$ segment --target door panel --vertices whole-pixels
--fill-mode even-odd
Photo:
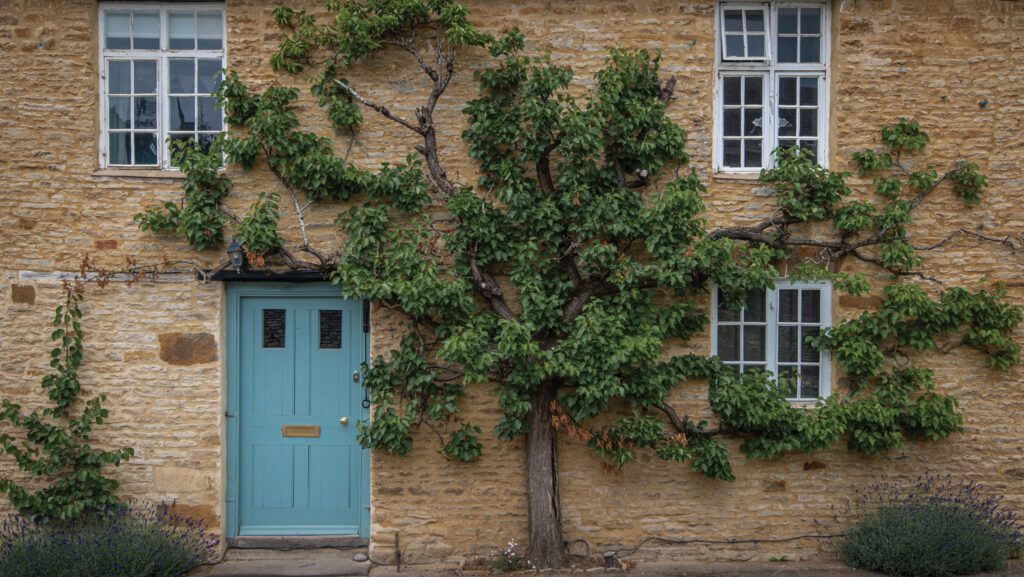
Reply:
[[[239,535],[358,534],[362,517],[364,457],[356,442],[355,422],[362,416],[362,389],[351,377],[365,357],[359,301],[313,296],[264,297],[242,295],[239,304],[239,477],[238,500]],[[316,436],[285,436],[283,426],[296,425],[306,428],[320,427]],[[348,417],[348,425],[342,425],[342,417]]]

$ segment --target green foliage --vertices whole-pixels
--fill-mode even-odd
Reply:
[[[5,493],[13,506],[22,514],[34,520],[73,519],[88,511],[116,503],[112,491],[119,485],[115,480],[104,477],[101,470],[107,464],[118,465],[134,456],[133,448],[126,447],[111,452],[90,447],[92,428],[108,418],[108,411],[100,405],[106,398],[104,394],[85,402],[80,417],[72,419],[71,410],[80,392],[78,370],[82,360],[81,295],[68,288],[65,302],[56,309],[51,337],[57,345],[51,352],[51,365],[56,372],[43,378],[42,386],[52,404],[40,413],[21,414],[21,406],[5,398],[0,406],[0,422],[7,421],[12,427],[21,430],[20,434],[0,433],[0,453],[12,456],[22,471],[51,480],[51,485],[34,491],[21,486],[9,478],[0,479],[0,493]]]
[[[950,177],[953,181],[953,190],[956,195],[964,199],[967,204],[980,204],[980,193],[987,184],[986,176],[978,172],[978,166],[972,162],[960,161],[957,170],[952,173]]]
[[[373,420],[358,425],[360,444],[405,456],[411,449],[413,430],[424,425],[437,434],[444,455],[470,461],[481,453],[480,431],[458,408],[469,384],[493,385],[501,415],[494,433],[506,441],[527,433],[531,414],[550,412],[553,423],[586,442],[614,470],[648,452],[717,479],[734,479],[722,433],[739,435],[747,457],[771,458],[795,451],[820,451],[845,438],[850,449],[879,455],[911,438],[943,439],[962,427],[955,398],[937,393],[931,373],[914,367],[888,368],[888,351],[932,351],[957,338],[982,352],[998,369],[1019,362],[1019,348],[1008,336],[1022,315],[1001,293],[948,288],[935,301],[914,285],[896,283],[886,288],[882,308],[841,323],[808,343],[831,352],[855,385],[849,394],[836,394],[812,407],[794,407],[785,398],[791,384],[754,371],[739,376],[724,370],[720,359],[694,355],[666,356],[666,348],[700,334],[707,328],[706,293],[717,286],[724,306],[741,308],[749,291],[770,287],[792,248],[814,247],[826,256],[796,267],[795,279],[831,281],[837,290],[858,296],[872,292],[864,274],[842,273],[831,259],[860,258],[904,279],[924,263],[907,237],[916,205],[948,177],[964,202],[976,203],[986,180],[970,162],[941,177],[932,167],[909,173],[899,164],[902,153],[920,153],[930,138],[910,119],[881,129],[885,153],[869,149],[853,155],[860,177],[872,172],[877,199],[853,198],[847,172],[824,170],[801,148],[775,150],[776,165],[762,172],[761,181],[775,188],[777,209],[759,226],[709,229],[703,214],[708,191],[687,163],[686,132],[666,116],[673,81],[661,79],[661,54],[613,47],[586,91],[572,69],[547,54],[525,54],[525,36],[511,27],[494,38],[477,32],[465,8],[451,0],[332,0],[327,21],[288,7],[275,8],[274,18],[287,32],[271,62],[276,70],[308,73],[313,97],[337,130],[357,131],[363,105],[393,120],[400,116],[361,98],[345,76],[390,44],[412,54],[411,65],[430,79],[431,94],[412,120],[397,121],[420,139],[416,154],[372,172],[352,167],[328,138],[301,130],[294,108],[299,90],[275,84],[256,94],[229,72],[216,93],[235,131],[222,144],[228,160],[247,168],[264,161],[285,187],[312,202],[350,201],[335,222],[345,239],[329,276],[344,292],[405,313],[411,325],[399,348],[368,366],[365,380],[374,408]],[[481,172],[474,188],[455,182],[440,166],[432,109],[456,68],[450,58],[457,48],[486,48],[495,62],[474,72],[480,94],[465,105],[463,140]],[[711,406],[723,427],[674,419],[671,430],[660,413],[682,383],[708,380]],[[276,245],[277,196],[261,196],[235,231],[253,249],[272,250]],[[139,217],[154,230],[169,226],[155,217]],[[601,416],[623,409],[629,416],[611,421]],[[535,398],[555,399],[549,408],[532,405]],[[423,45],[439,43],[440,53],[419,52]],[[427,43],[415,33],[440,35]]]
[[[1007,557],[1024,547],[1024,526],[1014,512],[1001,505],[999,497],[985,496],[980,485],[926,477],[909,487],[876,483],[858,494],[856,501],[843,514],[850,517],[839,522],[850,524],[838,544],[839,555],[849,566],[882,572],[889,576],[923,577],[945,577],[995,571],[1003,567]]]
[[[210,561],[216,556],[218,540],[208,530],[204,523],[173,513],[170,505],[163,504],[155,506],[137,501],[130,501],[91,511],[78,519],[35,523],[23,517],[6,519],[0,527],[0,577],[77,577],[92,576],[115,577],[178,577],[195,566]]]
[[[881,135],[882,141],[890,151],[895,151],[898,158],[900,153],[904,148],[914,152],[919,152],[930,140],[929,136],[921,130],[917,121],[900,118],[898,124],[894,126],[890,126],[886,125],[881,128]]]
[[[839,204],[851,191],[845,182],[848,172],[833,172],[818,166],[807,151],[798,147],[776,150],[776,166],[762,171],[761,180],[776,185],[778,206],[800,221],[829,219],[833,217]]]
[[[477,436],[482,432],[479,426],[471,426],[467,422],[462,428],[453,432],[448,442],[440,451],[447,456],[456,458],[465,462],[470,462],[480,455],[482,451],[482,445]]]
[[[507,547],[494,553],[488,561],[488,569],[493,572],[507,572],[523,570],[534,567],[526,557],[515,539],[508,541]]]
[[[180,205],[170,201],[163,205],[135,215],[134,220],[141,230],[150,230],[154,232],[171,232],[182,234],[193,249],[200,251],[218,247],[223,243],[223,230],[226,220],[219,206],[229,193],[230,181],[218,173],[222,162],[221,147],[223,140],[219,139],[205,152],[192,139],[173,141],[170,148],[174,163],[185,175],[183,186],[184,196]]]
[[[235,240],[249,252],[256,255],[261,255],[283,246],[285,240],[277,235],[279,194],[275,193],[268,194],[260,193],[258,199],[250,208],[247,214],[234,229]]]

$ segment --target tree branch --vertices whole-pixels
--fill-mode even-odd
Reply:
[[[492,308],[496,314],[505,319],[514,321],[518,320],[518,316],[511,310],[504,298],[503,292],[495,279],[485,270],[479,265],[475,253],[469,256],[469,263],[474,282],[474,286],[479,293],[490,301]]]
[[[680,418],[675,409],[666,403],[658,405],[651,405],[663,412],[677,431],[686,435],[714,436],[727,432],[723,427],[712,429],[701,429],[691,423],[688,416]]]
[[[419,134],[423,134],[422,130],[407,120],[392,113],[385,107],[372,102],[363,97],[351,87],[340,80],[335,78],[333,81],[348,92],[355,99],[365,106],[374,110],[383,116],[398,123],[407,128]]]
[[[912,247],[916,251],[927,251],[939,248],[951,241],[956,235],[963,234],[975,237],[982,240],[1004,245],[1008,247],[1012,252],[1016,252],[1022,248],[1014,244],[1012,236],[1008,235],[1002,238],[991,237],[972,231],[961,228],[952,232],[942,240],[932,245],[924,247]]]

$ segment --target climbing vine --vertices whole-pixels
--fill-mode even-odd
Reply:
[[[966,234],[1016,252],[1017,242],[959,229],[932,247],[913,244],[913,213],[928,195],[952,193],[969,205],[979,203],[986,181],[972,162],[957,159],[942,175],[933,167],[909,172],[900,161],[906,155],[921,155],[930,139],[916,122],[905,119],[881,128],[882,147],[854,154],[859,176],[873,175],[876,198],[868,199],[848,186],[849,173],[824,169],[799,149],[779,150],[760,181],[775,188],[776,207],[757,223],[711,229],[703,216],[708,190],[688,163],[686,130],[668,118],[677,79],[662,78],[659,52],[611,48],[589,91],[575,90],[576,72],[544,55],[527,55],[525,35],[511,27],[495,37],[478,32],[464,6],[450,0],[329,1],[332,18],[323,22],[303,11],[281,6],[273,14],[285,34],[270,64],[284,75],[304,75],[312,82],[312,95],[348,146],[302,128],[293,109],[300,91],[279,83],[254,93],[235,72],[227,73],[216,94],[234,130],[209,152],[183,148],[180,164],[186,175],[184,199],[136,216],[142,229],[180,232],[198,250],[222,243],[226,217],[249,253],[276,257],[286,266],[321,270],[346,295],[363,297],[406,314],[410,329],[396,350],[372,360],[365,381],[373,406],[373,420],[358,425],[361,444],[405,456],[412,448],[413,430],[426,428],[446,457],[469,461],[481,454],[480,428],[467,420],[461,407],[468,386],[492,386],[501,415],[493,434],[508,441],[526,434],[531,559],[541,566],[564,565],[555,452],[558,428],[584,440],[615,471],[647,450],[715,479],[733,480],[725,437],[739,437],[741,451],[757,459],[825,449],[845,438],[849,449],[879,455],[911,438],[941,439],[962,429],[956,399],[939,392],[930,369],[887,361],[969,345],[987,356],[989,365],[1003,370],[1021,359],[1009,332],[1021,323],[1021,310],[1005,301],[1005,292],[943,286],[934,295],[917,283],[938,284],[923,268],[927,254]],[[780,262],[811,253],[792,275],[801,280],[829,280],[837,291],[856,295],[882,292],[881,307],[840,323],[809,342],[819,350],[831,350],[851,385],[810,408],[795,408],[786,399],[787,383],[763,372],[733,373],[717,357],[666,354],[666,343],[704,335],[708,325],[706,293],[717,286],[724,307],[739,309],[749,292],[772,288]],[[456,55],[487,52],[494,61],[474,74],[481,92],[464,106],[463,140],[480,171],[475,183],[460,182],[445,168],[434,111],[457,74]],[[429,91],[415,110],[394,110],[364,96],[349,80],[352,71],[388,52],[408,56],[412,71],[425,77]],[[231,166],[265,166],[278,178],[280,199],[293,207],[302,258],[286,249],[279,230],[278,197],[261,195],[246,217],[234,217],[222,205],[231,183],[212,167],[221,163],[221,151]],[[411,140],[413,155],[375,171],[359,168],[348,158],[365,111],[396,124]],[[346,202],[335,222],[344,240],[331,247],[313,247],[306,232],[309,205]],[[672,408],[674,390],[706,381],[717,424],[693,420]],[[847,259],[876,267],[893,279],[885,288],[871,286],[864,274],[838,272]]]
[[[11,503],[21,514],[36,520],[73,519],[90,510],[112,505],[117,501],[112,492],[118,487],[117,481],[103,475],[102,468],[107,465],[117,465],[130,459],[135,452],[129,447],[108,451],[91,446],[93,428],[108,418],[108,410],[102,407],[105,394],[85,401],[77,418],[73,416],[81,387],[78,376],[83,354],[83,334],[81,326],[81,294],[74,286],[65,286],[65,302],[56,308],[51,337],[56,344],[50,355],[53,373],[44,377],[41,385],[52,405],[41,412],[23,413],[20,405],[5,399],[0,404],[0,422],[5,421],[21,433],[0,432],[0,453],[12,456],[22,471],[51,480],[49,485],[37,490],[28,489],[8,477],[0,478],[0,493],[6,493]]]

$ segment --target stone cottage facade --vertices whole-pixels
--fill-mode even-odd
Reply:
[[[526,540],[523,446],[484,436],[484,456],[472,464],[445,461],[423,431],[406,459],[354,446],[354,422],[368,414],[351,374],[361,361],[394,348],[405,321],[387,310],[371,310],[366,330],[362,302],[340,300],[335,289],[316,283],[197,282],[184,265],[154,281],[88,288],[85,305],[86,353],[82,374],[87,396],[106,393],[111,417],[96,433],[104,444],[135,447],[135,457],[114,472],[124,495],[176,502],[180,510],[209,521],[222,535],[346,533],[368,538],[374,559],[392,558],[397,535],[406,561],[449,561],[489,552],[511,539]],[[664,74],[679,78],[669,114],[688,131],[691,164],[708,188],[709,219],[715,224],[742,223],[763,214],[770,203],[755,178],[771,147],[796,141],[809,147],[832,168],[852,170],[851,153],[876,144],[879,125],[912,116],[933,136],[927,152],[936,164],[962,157],[977,163],[990,182],[981,206],[967,209],[948,193],[930,198],[914,233],[934,242],[958,227],[1017,237],[1024,221],[1024,3],[1011,0],[844,0],[737,4],[712,0],[591,1],[470,1],[471,20],[490,33],[510,24],[522,28],[531,48],[573,67],[582,88],[613,45],[662,49]],[[277,3],[245,0],[210,3],[123,3],[86,0],[2,0],[0,15],[0,393],[27,406],[40,402],[39,379],[48,372],[49,325],[64,279],[72,277],[86,255],[100,268],[176,259],[210,270],[226,258],[220,249],[194,253],[181,241],[137,230],[133,215],[180,196],[181,175],[169,169],[165,138],[209,138],[223,127],[208,98],[210,73],[225,65],[254,87],[302,81],[273,73],[267,63],[280,37],[270,14]],[[584,444],[566,437],[559,456],[566,540],[585,539],[594,551],[630,549],[647,535],[681,539],[775,539],[809,534],[857,489],[877,480],[912,479],[922,473],[947,473],[983,482],[1017,511],[1024,511],[1024,424],[1020,366],[1005,373],[986,368],[977,353],[957,349],[932,361],[941,388],[960,399],[965,432],[940,442],[913,442],[880,458],[833,450],[766,461],[733,460],[736,483],[707,480],[683,466],[645,458],[614,475],[604,474]],[[239,391],[279,369],[278,359],[250,357],[257,338],[264,348],[287,348],[252,326],[246,307],[291,311],[310,326],[344,322],[336,335],[298,333],[293,346],[346,352],[322,362],[323,378],[350,384],[339,397],[313,390],[303,393],[342,427],[334,449],[283,450],[261,437],[287,426],[289,435],[307,436],[311,422],[273,421],[269,433],[238,422],[257,409],[240,401]],[[963,238],[929,260],[928,270],[943,279],[977,288],[1004,282],[1014,302],[1024,303],[1022,255]],[[738,560],[827,556],[824,540],[810,538],[778,543],[646,545],[631,558]],[[440,108],[443,154],[465,181],[473,181],[474,167],[464,161],[460,105],[477,93],[470,71],[486,62],[481,51],[468,53]],[[424,88],[399,54],[388,53],[379,63],[357,69],[351,79],[393,110],[411,110]],[[354,142],[353,159],[367,168],[404,157],[413,150],[398,129],[367,114],[368,122]],[[238,208],[278,185],[271,175],[229,166]],[[760,106],[772,106],[773,123],[760,138],[732,128],[731,119]],[[857,297],[828,296],[833,322],[878,303],[878,296]],[[499,416],[473,400],[491,395],[483,388],[470,392],[464,411],[487,431]],[[706,413],[706,384],[680,386],[678,402],[693,414]],[[276,465],[297,459],[320,463],[302,488]],[[329,132],[327,121],[307,97],[297,110],[305,123]],[[323,246],[337,240],[334,227],[319,224],[309,232]],[[302,328],[263,311],[262,322],[288,332]],[[299,525],[285,510],[300,499],[308,514]],[[691,342],[693,352],[711,353],[711,335]],[[840,376],[832,370],[821,390],[841,388]],[[339,207],[320,208],[319,222],[330,223]],[[12,462],[0,459],[0,472],[17,477]],[[793,100],[783,92],[787,73],[794,78]]]

